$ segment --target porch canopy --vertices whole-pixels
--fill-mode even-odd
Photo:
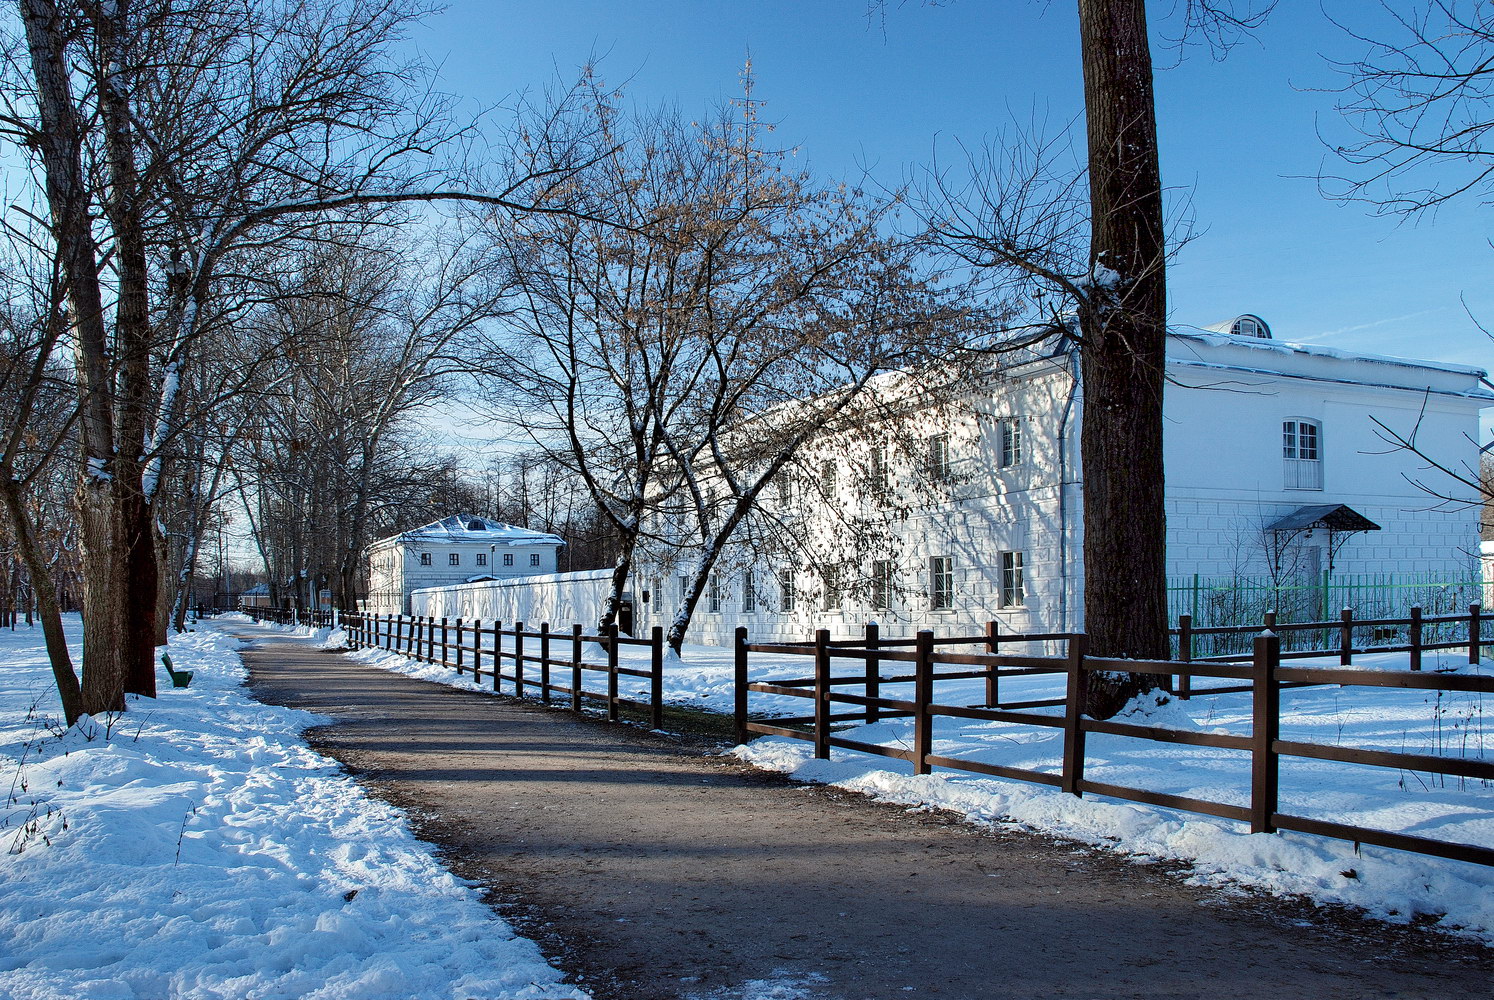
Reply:
[[[1336,555],[1348,537],[1355,533],[1382,530],[1381,526],[1346,505],[1322,504],[1303,506],[1269,525],[1265,530],[1272,536],[1275,561],[1279,571],[1282,550],[1296,538],[1320,529],[1327,532],[1328,568],[1332,570]]]

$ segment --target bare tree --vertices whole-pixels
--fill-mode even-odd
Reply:
[[[460,136],[443,100],[423,89],[422,67],[391,59],[392,44],[428,10],[419,0],[118,0],[19,0],[26,56],[6,65],[0,128],[29,159],[46,207],[47,258],[55,259],[66,289],[83,458],[78,487],[86,568],[84,596],[86,618],[82,711],[123,710],[126,692],[153,694],[159,568],[153,514],[167,443],[185,427],[182,371],[205,332],[204,311],[228,271],[252,279],[248,260],[262,249],[312,236],[322,217],[371,205],[461,200],[506,210],[573,211],[583,194],[565,185],[572,167],[543,157],[570,154],[540,134],[530,158],[491,184],[473,185],[434,155]]]
[[[1367,34],[1347,24],[1341,27],[1369,49],[1362,58],[1336,64],[1345,79],[1338,109],[1354,136],[1346,142],[1330,142],[1331,153],[1349,169],[1344,175],[1325,171],[1321,184],[1328,197],[1369,203],[1377,214],[1406,215],[1434,209],[1453,199],[1468,196],[1487,203],[1494,194],[1494,58],[1494,4],[1486,0],[1426,0],[1407,9],[1380,4],[1392,23],[1385,33]]]

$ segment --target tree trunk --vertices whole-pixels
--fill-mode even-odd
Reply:
[[[65,720],[70,727],[82,713],[82,697],[79,679],[69,652],[61,620],[61,611],[54,582],[45,558],[36,544],[29,519],[24,511],[19,492],[8,475],[0,483],[0,500],[14,529],[20,555],[30,577],[32,593],[42,624],[45,644],[59,694]]]
[[[1151,66],[1143,0],[1079,0],[1087,120],[1091,203],[1091,296],[1082,311],[1081,375],[1084,400],[1081,440],[1084,492],[1085,623],[1093,654],[1109,657],[1159,659],[1167,657],[1162,417],[1166,319],[1164,227]],[[1096,677],[1087,711],[1102,718],[1112,714],[1131,696],[1156,685],[1146,674],[1104,674]]]

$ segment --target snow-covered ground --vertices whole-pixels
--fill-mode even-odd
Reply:
[[[1244,824],[1158,807],[1091,796],[1080,799],[1040,785],[937,769],[931,776],[915,776],[904,762],[835,749],[829,761],[816,761],[807,742],[762,736],[736,752],[756,765],[915,807],[951,809],[975,822],[1018,826],[1149,859],[1186,861],[1196,882],[1238,886],[1356,906],[1382,919],[1428,921],[1494,946],[1494,868],[1299,834],[1249,835]],[[1489,782],[1306,759],[1282,758],[1280,811],[1494,848],[1494,789]],[[1284,691],[1282,739],[1425,754],[1494,760],[1494,720],[1485,719],[1485,695],[1335,686]],[[1086,775],[1094,780],[1241,805],[1249,803],[1249,758],[1242,752],[1091,734],[1086,747]],[[940,718],[935,725],[934,753],[1057,773],[1063,736],[1054,728]],[[682,658],[667,658],[663,691],[670,701],[732,712],[733,664],[730,648],[686,645]],[[1133,705],[1124,720],[1186,730],[1248,734],[1252,716],[1249,694],[1226,694]],[[472,677],[375,649],[351,654],[389,670],[469,688]],[[911,721],[904,718],[840,731],[847,738],[908,749],[912,744]],[[753,681],[810,675],[809,658],[754,654],[749,675]],[[1003,678],[1003,700],[1061,697],[1062,677]],[[982,700],[982,681],[941,682],[934,699],[944,704],[976,704]],[[809,715],[808,700],[752,695],[752,713]],[[1479,673],[1462,650],[1425,654],[1424,670]],[[1407,669],[1405,654],[1356,655],[1356,668]],[[622,678],[622,695],[646,700],[646,680]],[[647,668],[647,649],[624,647],[623,664]],[[883,685],[884,697],[911,698],[911,685]],[[1292,666],[1338,666],[1333,658],[1293,661]],[[588,649],[588,659],[603,662],[601,650]]]
[[[39,628],[0,632],[0,775],[7,795],[0,824],[0,996],[17,1000],[163,998],[315,998],[319,1000],[585,998],[481,902],[477,890],[444,870],[395,809],[367,796],[359,786],[303,743],[298,734],[321,717],[255,702],[241,686],[246,675],[231,638],[207,628],[172,640],[173,664],[196,675],[186,691],[164,686],[157,700],[133,699],[128,712],[63,730]]]

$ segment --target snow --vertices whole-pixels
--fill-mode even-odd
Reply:
[[[561,545],[564,541],[554,534],[536,531],[489,519],[459,514],[415,528],[392,538],[405,541],[423,541],[441,543],[468,542],[481,542],[508,545]],[[471,529],[472,523],[482,523],[482,529]]]
[[[234,639],[208,628],[173,639],[169,650],[175,667],[195,673],[190,689],[164,688],[158,700],[132,699],[129,712],[61,729],[39,628],[0,632],[0,774],[9,793],[0,820],[0,996],[18,1000],[160,998],[451,998],[455,1000],[585,997],[481,902],[476,888],[445,871],[395,808],[371,798],[334,764],[310,750],[299,737],[304,728],[327,720],[309,713],[262,705],[248,697]]]
[[[1391,922],[1423,921],[1494,946],[1494,871],[1483,866],[1293,833],[1249,835],[1244,824],[1171,809],[1089,795],[1082,799],[1046,786],[937,769],[932,776],[915,776],[907,763],[832,748],[830,761],[814,760],[812,743],[762,736],[734,752],[757,766],[918,808],[950,809],[977,823],[1034,830],[1148,860],[1180,861],[1191,866],[1190,881],[1218,887],[1241,887],[1349,905]],[[1281,812],[1494,847],[1494,788],[1485,781],[1286,757],[1281,762]],[[1282,739],[1487,760],[1494,752],[1494,725],[1486,724],[1482,695],[1397,689],[1324,686],[1283,691]],[[1249,804],[1249,757],[1243,752],[1091,734],[1086,745],[1086,774],[1094,780],[1241,805]],[[1044,727],[940,718],[934,724],[934,753],[1056,773],[1060,768],[1062,732]],[[666,652],[664,692],[670,702],[730,713],[733,705],[734,656],[730,648],[685,645],[682,658]],[[1193,731],[1248,734],[1251,722],[1250,695],[1237,693],[1134,703],[1120,720]],[[471,675],[368,648],[352,655],[371,664],[428,680],[472,688]],[[837,731],[840,736],[886,746],[912,748],[911,720],[899,719]],[[748,675],[755,681],[812,675],[809,657],[753,654]],[[1062,677],[1002,678],[1004,700],[1061,696]],[[941,682],[934,697],[938,703],[975,704],[982,700],[983,680]],[[809,700],[753,694],[752,713],[809,715]],[[1476,673],[1461,650],[1425,654],[1424,669]],[[1407,669],[1405,654],[1356,655],[1356,668]],[[647,679],[620,677],[620,695],[646,701]],[[647,669],[648,649],[629,645],[620,652],[621,665]],[[911,685],[883,684],[883,697],[911,699]],[[1292,666],[1337,666],[1337,657],[1294,660]],[[604,651],[590,646],[586,659],[603,664]],[[600,675],[592,674],[587,689],[597,689]]]

